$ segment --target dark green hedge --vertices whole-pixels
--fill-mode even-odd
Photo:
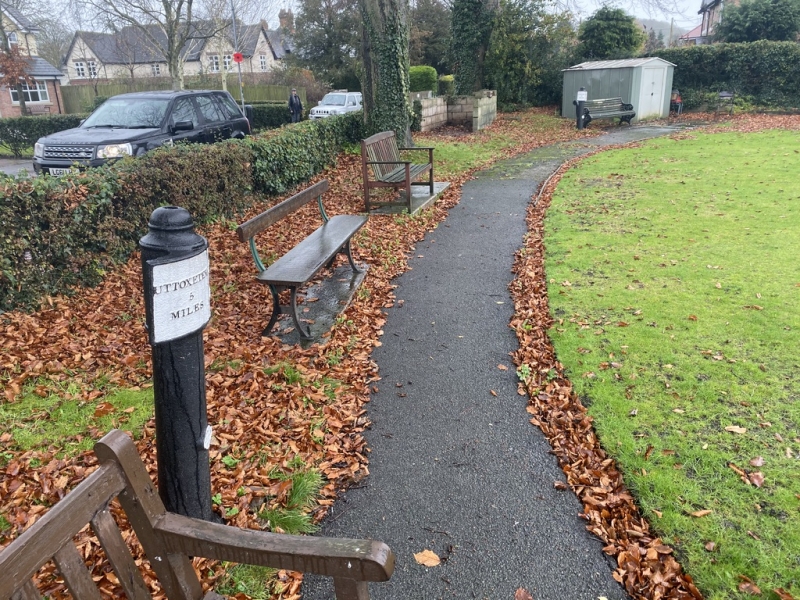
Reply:
[[[278,128],[285,124],[291,123],[291,115],[289,111],[287,102],[280,104],[253,104],[254,114],[254,121],[252,125],[253,130],[268,129]]]
[[[311,121],[305,121],[283,129],[276,135],[270,137],[270,143],[265,143],[257,136],[246,138],[243,142],[252,149],[255,160],[253,167],[254,186],[257,191],[270,195],[282,194],[292,187],[305,181],[331,163],[344,144],[357,142],[364,136],[363,114],[361,110],[344,115]]]
[[[87,118],[85,114],[73,114],[69,115],[50,115],[0,118],[0,143],[8,147],[16,157],[20,157],[27,150],[31,151],[34,144],[39,138],[60,131],[77,127],[82,119]]]
[[[152,211],[159,206],[170,204],[186,207],[196,223],[235,217],[249,207],[254,191],[269,194],[283,193],[290,187],[302,183],[334,161],[343,144],[354,143],[363,137],[362,113],[358,113],[285,127],[276,135],[250,137],[243,141],[232,140],[212,145],[181,145],[157,150],[142,157],[126,159],[111,165],[57,178],[46,176],[29,179],[0,176],[0,311],[36,308],[44,295],[68,293],[80,286],[97,284],[116,261],[126,260],[147,230],[147,222]]]
[[[759,41],[748,43],[703,45],[659,50],[656,56],[675,64],[673,87],[680,89],[686,108],[692,108],[693,101],[701,102],[706,92],[730,91],[735,90],[737,96],[746,97],[751,103],[767,107],[794,108],[800,106],[800,43]]]

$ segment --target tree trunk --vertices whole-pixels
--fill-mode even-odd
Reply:
[[[361,11],[363,22],[362,46],[365,72],[364,77],[363,96],[368,133],[390,130],[395,131],[398,140],[407,145],[411,144],[410,127],[411,113],[408,102],[409,86],[409,33],[407,0],[361,0]]]

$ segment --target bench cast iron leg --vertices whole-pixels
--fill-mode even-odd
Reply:
[[[362,272],[356,265],[352,256],[350,245],[350,240],[348,240],[344,246],[343,250],[347,257],[350,265],[354,272]]]
[[[297,312],[296,295],[297,291],[297,287],[291,287],[291,315],[294,322],[296,328],[300,336],[304,339],[311,339],[310,328],[307,328],[307,331],[303,329],[300,323]]]
[[[268,336],[276,322],[280,313],[281,313],[281,308],[279,302],[278,289],[273,285],[269,285],[272,294],[273,302],[273,309],[271,318],[268,325],[266,327],[262,332],[262,336]]]

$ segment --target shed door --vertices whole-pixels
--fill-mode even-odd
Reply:
[[[638,110],[634,107],[637,113],[637,118],[642,119],[660,117],[662,111],[664,95],[664,81],[665,69],[660,68],[643,68],[643,76],[641,106]]]

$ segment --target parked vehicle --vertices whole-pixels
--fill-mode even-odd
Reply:
[[[33,167],[37,174],[62,175],[72,170],[98,166],[126,156],[137,156],[160,146],[181,142],[210,143],[231,138],[240,139],[251,132],[250,123],[228,92],[220,91],[156,91],[129,93],[111,97],[94,111],[79,127],[59,132],[39,139],[34,147]]]
[[[332,116],[344,114],[362,109],[362,94],[359,92],[349,92],[340,90],[329,93],[325,95],[317,106],[311,109],[309,116],[310,119],[320,119]]]

